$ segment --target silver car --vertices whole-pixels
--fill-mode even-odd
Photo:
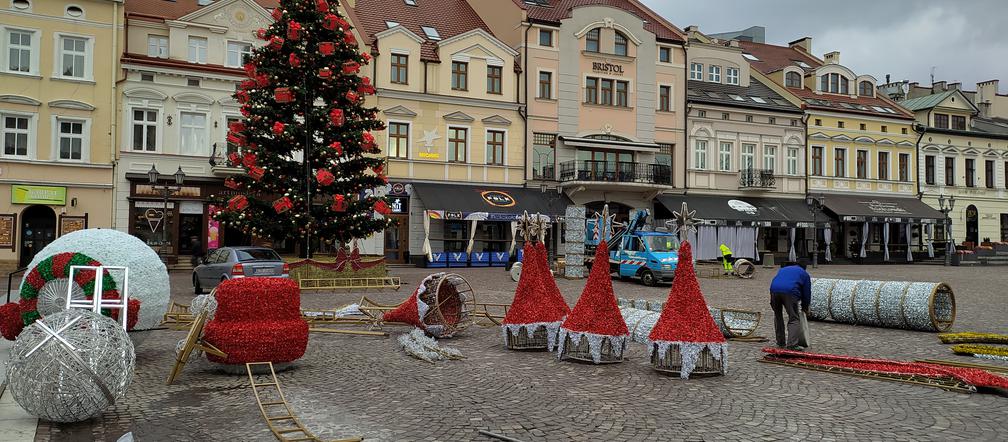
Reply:
[[[274,250],[269,248],[248,246],[246,247],[226,247],[213,250],[200,260],[200,264],[194,268],[192,277],[195,294],[203,294],[204,290],[216,287],[221,281],[249,276],[289,278],[289,267]]]

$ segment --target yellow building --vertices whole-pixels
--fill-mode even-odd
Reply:
[[[0,82],[0,128],[3,144],[0,159],[0,269],[11,269],[27,264],[35,253],[58,236],[85,227],[110,227],[112,223],[114,151],[118,131],[114,120],[120,48],[122,44],[122,0],[11,0],[0,7]]]

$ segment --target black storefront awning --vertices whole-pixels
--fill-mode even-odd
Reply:
[[[663,194],[656,198],[655,219],[672,219],[672,211],[679,211],[683,202],[687,203],[689,210],[696,211],[695,216],[710,225],[734,225],[776,227],[812,227],[813,216],[806,205],[804,199],[790,198],[770,198],[698,195]],[[821,214],[818,220],[821,225],[827,220]]]
[[[915,221],[933,222],[945,218],[942,213],[915,198],[890,198],[878,196],[838,195],[824,195],[824,204],[826,209],[834,214],[839,220],[849,222],[884,222],[903,223]]]
[[[564,194],[551,190],[544,193],[537,189],[517,187],[489,186],[473,186],[449,184],[421,183],[412,183],[413,191],[423,202],[426,209],[433,212],[431,216],[435,218],[440,217],[447,219],[471,219],[497,221],[511,221],[526,211],[530,214],[537,213],[546,215],[553,219],[564,216],[567,206],[573,202]]]

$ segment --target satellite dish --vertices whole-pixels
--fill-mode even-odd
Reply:
[[[518,282],[520,279],[522,268],[522,262],[517,262],[512,265],[510,270],[510,274],[513,281]]]

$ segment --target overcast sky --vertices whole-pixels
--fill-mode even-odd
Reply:
[[[936,81],[962,82],[964,89],[973,90],[978,81],[1001,79],[1000,92],[1008,92],[1008,0],[941,1],[931,0],[848,0],[841,2],[797,0],[721,0],[717,2],[674,0],[642,0],[680,28],[696,24],[704,34],[738,30],[757,25],[766,27],[766,43],[783,44],[804,36],[812,36],[812,53],[820,58],[824,53],[835,50],[841,52],[841,63],[858,73],[874,75],[881,84],[888,72],[895,81],[906,79],[928,85],[933,65]]]

